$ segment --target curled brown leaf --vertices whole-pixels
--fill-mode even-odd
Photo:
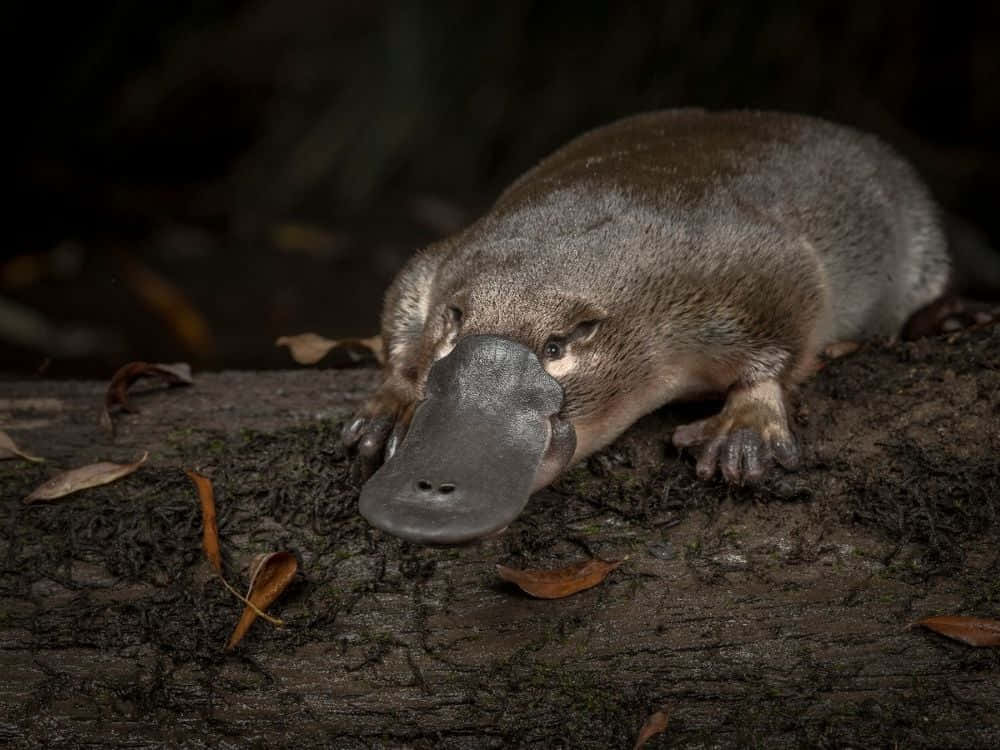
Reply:
[[[230,650],[238,644],[259,614],[272,604],[294,578],[298,568],[297,559],[289,552],[275,552],[262,555],[255,559],[251,566],[250,587],[245,600],[247,604],[238,623],[226,645],[226,650]]]
[[[28,453],[19,448],[10,436],[5,432],[0,429],[0,460],[8,459],[17,457],[34,462],[45,462],[44,458],[38,457]]]
[[[922,626],[947,637],[977,647],[1000,646],[1000,621],[991,619],[966,616],[947,615],[924,618],[914,623],[911,627]]]
[[[532,597],[549,599],[562,598],[597,585],[603,581],[611,571],[621,565],[624,560],[616,561],[604,561],[597,558],[572,564],[559,569],[549,570],[527,569],[522,570],[501,565],[496,566],[500,578],[515,584]]]
[[[367,338],[348,338],[336,340],[328,339],[312,332],[288,336],[283,336],[276,339],[275,346],[287,346],[293,359],[299,364],[308,365],[315,364],[321,360],[334,348],[343,348],[353,361],[360,361],[363,357],[357,353],[359,349],[367,352],[374,357],[379,364],[383,365],[385,361],[381,336],[375,336]]]
[[[641,728],[638,736],[632,750],[640,750],[652,737],[665,731],[668,725],[669,713],[665,708],[655,712],[648,717]]]
[[[141,458],[135,462],[127,464],[120,464],[109,462],[101,462],[62,472],[43,483],[24,499],[25,504],[56,499],[81,490],[113,482],[136,471],[147,460],[149,453],[145,452]]]
[[[213,487],[211,479],[192,470],[185,470],[186,474],[194,483],[198,492],[201,506],[203,521],[203,548],[206,558],[215,570],[222,575],[222,564]]]
[[[110,411],[115,405],[120,405],[123,410],[131,413],[137,411],[131,404],[128,398],[128,389],[139,379],[145,377],[159,377],[169,385],[189,385],[193,383],[190,366],[184,362],[171,364],[138,362],[130,362],[117,369],[110,382],[105,397],[104,409],[99,422],[106,429],[113,432],[113,424]]]
[[[234,588],[223,575],[213,485],[210,479],[192,470],[186,470],[186,474],[194,482],[200,498],[203,521],[203,548],[206,558],[217,574],[224,587],[237,598],[245,604],[246,608],[237,629],[239,633],[233,635],[227,649],[235,645],[241,638],[255,618],[259,616],[279,627],[284,624],[281,619],[270,616],[264,610],[288,583],[282,583],[276,592],[272,592],[275,578],[280,579],[282,569],[287,571],[289,564],[280,557],[268,562],[272,556],[264,555],[257,559],[252,566],[251,584],[248,596],[252,596],[257,589],[262,592],[259,596],[261,604],[249,599]],[[297,563],[292,556],[289,581],[297,568]],[[288,553],[273,553],[279,556]],[[266,575],[261,579],[262,570]],[[259,579],[260,583],[255,588],[255,584]]]

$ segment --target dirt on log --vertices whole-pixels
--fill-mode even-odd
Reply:
[[[0,461],[3,522],[0,544],[0,744],[11,747],[582,748],[630,748],[645,717],[664,707],[671,725],[646,748],[767,747],[1000,748],[1000,649],[969,647],[907,624],[925,616],[958,613],[1000,619],[1000,328],[908,344],[875,345],[830,364],[795,396],[796,429],[804,444],[804,466],[795,473],[776,472],[760,487],[739,489],[695,480],[692,460],[669,447],[670,428],[711,406],[660,410],[532,499],[524,515],[497,538],[462,548],[423,549],[374,532],[359,516],[338,434],[343,423],[379,379],[375,370],[201,374],[190,388],[141,387],[133,400],[140,414],[116,414],[113,440],[97,427],[105,383],[43,381],[0,383],[0,423],[23,449],[50,459],[45,464]],[[200,507],[187,468],[209,475],[214,482],[225,573],[239,587],[255,554],[288,549],[301,561],[300,574],[271,610],[287,622],[282,630],[259,620],[232,654],[222,648],[242,609],[202,558]],[[591,557],[622,559],[629,559],[597,587],[560,600],[534,600],[498,578],[494,566],[555,567]],[[134,475],[48,504],[24,505],[21,498],[58,470],[99,460],[132,461],[148,450],[151,458]]]

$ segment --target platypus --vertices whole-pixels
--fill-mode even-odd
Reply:
[[[834,342],[897,335],[911,315],[941,298],[950,283],[951,267],[937,207],[912,167],[874,136],[807,116],[767,112],[712,112],[690,109],[636,115],[580,136],[535,166],[504,191],[488,213],[459,233],[422,250],[405,265],[387,292],[382,316],[385,381],[343,432],[363,479],[379,467],[362,488],[359,511],[375,526],[410,541],[429,544],[462,543],[501,531],[522,511],[531,493],[552,482],[566,467],[608,444],[641,416],[673,400],[720,396],[726,400],[719,414],[675,429],[672,443],[697,454],[696,474],[741,483],[757,481],[774,461],[790,470],[799,462],[799,447],[789,425],[786,391],[814,370],[823,348]]]

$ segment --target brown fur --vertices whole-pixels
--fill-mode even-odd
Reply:
[[[382,331],[388,357],[386,382],[362,415],[384,425],[366,436],[374,462],[388,422],[396,421],[421,394],[429,367],[462,335],[487,333],[515,339],[545,358],[547,341],[563,342],[563,362],[548,365],[565,390],[564,416],[577,427],[578,459],[608,443],[638,417],[671,400],[714,392],[729,395],[720,418],[678,432],[677,444],[700,449],[699,473],[710,476],[718,464],[730,481],[755,480],[772,457],[794,466],[796,450],[781,401],[782,388],[812,372],[820,350],[831,341],[897,333],[910,314],[942,293],[950,270],[931,198],[910,167],[874,137],[807,117],[769,113],[680,110],[636,116],[581,136],[540,163],[503,192],[491,212],[460,233],[419,253],[400,273],[387,294]]]

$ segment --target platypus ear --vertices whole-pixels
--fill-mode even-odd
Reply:
[[[572,313],[573,326],[564,337],[565,343],[582,343],[591,339],[607,316],[607,312],[603,309],[587,303],[580,303]]]
[[[598,329],[602,321],[599,319],[592,319],[579,322],[575,326],[569,333],[565,339],[565,343],[582,343],[591,339]]]

